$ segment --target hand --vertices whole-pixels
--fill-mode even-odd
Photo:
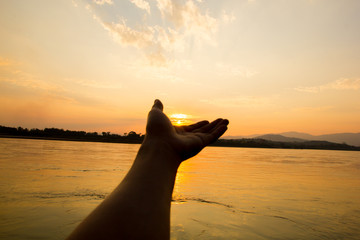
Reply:
[[[130,170],[120,184],[71,234],[68,239],[136,239],[170,239],[170,210],[172,194],[178,167],[181,162],[195,155],[209,144],[215,141],[227,130],[228,120],[218,119],[210,123],[205,120],[189,126],[174,127],[167,116],[163,112],[163,106],[160,100],[156,100],[148,116],[145,139]]]
[[[214,142],[227,130],[228,120],[220,118],[210,123],[207,121],[201,121],[192,125],[186,126],[173,126],[170,120],[163,112],[163,105],[160,100],[155,100],[154,104],[148,116],[148,120],[146,128],[146,136],[144,141],[154,140],[158,140],[170,146],[180,158],[183,161],[194,156],[202,150],[206,146]]]

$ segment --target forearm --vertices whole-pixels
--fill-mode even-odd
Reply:
[[[130,170],[119,186],[91,213],[77,229],[72,236],[76,239],[112,239],[116,238],[123,239],[169,239],[170,231],[170,209],[172,193],[176,175],[177,169],[180,163],[180,159],[170,147],[164,142],[146,139],[140,148],[137,156]]]
[[[163,112],[163,106],[160,100],[156,100],[148,116],[146,137],[130,170],[119,186],[78,226],[68,239],[170,239],[170,208],[173,189],[177,170],[181,162],[197,154],[205,147],[220,137],[227,130],[228,120],[218,119],[212,122],[202,121],[188,126],[174,127],[169,119]]]

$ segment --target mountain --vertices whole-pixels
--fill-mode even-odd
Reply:
[[[298,138],[306,140],[315,140],[315,138],[316,136],[310,134],[298,132],[292,131],[291,132],[287,132],[279,133],[277,134],[287,137],[294,138]]]
[[[262,135],[263,134],[253,134],[251,135],[232,136],[224,136],[221,138],[226,139],[244,139],[255,138]]]
[[[342,144],[329,142],[325,141],[314,141],[292,142],[284,142],[268,140],[257,138],[244,138],[242,139],[220,139],[211,145],[216,146],[231,147],[264,148],[270,148],[293,149],[312,149],[335,150],[347,150],[360,151],[360,147],[351,146],[346,144]],[[269,136],[272,137],[277,137],[279,136]],[[283,140],[285,140],[283,136],[283,138],[280,137]],[[269,137],[268,135],[264,137]]]
[[[286,142],[302,142],[306,140],[317,141],[325,141],[337,143],[345,143],[349,145],[356,146],[360,146],[360,133],[338,133],[334,134],[314,135],[304,133],[292,131],[293,132],[286,132],[275,134],[256,134],[244,136],[227,136],[222,139],[240,139],[247,138],[245,139],[254,138],[261,138],[266,140]]]
[[[307,140],[320,140],[338,143],[345,143],[349,145],[358,146],[360,146],[360,133],[342,133],[330,134],[318,135],[316,136],[304,133],[294,132],[286,132],[278,134],[287,137],[295,138],[299,138]]]
[[[261,135],[256,137],[257,139],[261,139],[273,141],[282,142],[305,142],[306,140],[298,138],[291,137],[287,137],[277,134],[267,134],[265,135]]]

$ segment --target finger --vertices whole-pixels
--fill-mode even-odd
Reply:
[[[208,124],[203,126],[203,127],[197,129],[193,132],[203,132],[205,133],[211,131],[211,129],[212,129],[218,125],[219,123],[223,121],[223,119],[219,118]]]
[[[227,130],[227,126],[229,123],[230,122],[226,119],[225,119],[214,128],[211,130],[210,134],[211,134],[218,138],[221,137],[222,134]],[[224,132],[220,131],[222,130],[225,129],[225,131]]]
[[[162,111],[163,111],[163,105],[161,101],[157,99],[154,101],[154,106],[153,104],[152,109],[158,109]]]
[[[211,133],[206,135],[205,140],[207,145],[213,143],[225,133],[227,129],[227,125],[221,124],[219,125],[211,131]]]
[[[188,132],[190,132],[202,127],[210,123],[209,122],[209,121],[204,120],[188,126],[183,126],[183,129]]]
[[[174,128],[177,133],[181,133],[185,131],[184,126],[174,126]]]

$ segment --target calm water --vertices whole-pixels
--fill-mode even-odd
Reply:
[[[206,149],[196,157],[186,162],[180,167],[176,182],[172,207],[172,239],[360,239],[360,153],[340,151],[230,148],[211,147]],[[64,239],[75,226],[113,190],[126,174],[140,145],[13,139],[0,138],[0,239]]]

